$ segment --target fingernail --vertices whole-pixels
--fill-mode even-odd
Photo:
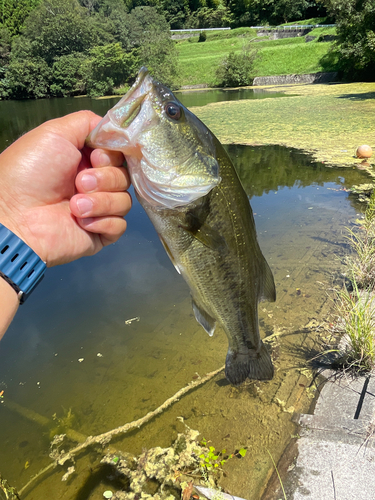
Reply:
[[[86,198],[79,198],[77,201],[77,206],[79,211],[82,216],[84,216],[90,212],[92,211],[93,205],[92,201],[90,199]]]
[[[88,217],[90,218],[80,219],[81,226],[82,225],[87,226],[91,224],[94,220],[94,218],[92,218]]]
[[[81,183],[85,191],[89,192],[92,191],[97,188],[97,180],[95,176],[88,174],[84,174],[81,179]]]
[[[111,160],[107,153],[102,152],[99,157],[99,164],[102,168],[104,166],[108,166],[111,164]]]

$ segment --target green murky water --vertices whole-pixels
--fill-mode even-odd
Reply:
[[[187,107],[198,106],[203,106],[210,103],[228,101],[248,99],[259,99],[283,97],[291,97],[283,92],[275,92],[257,88],[246,89],[226,89],[204,90],[185,91],[177,92],[176,94],[179,100]]]
[[[187,287],[168,259],[151,224],[134,197],[134,206],[128,217],[128,231],[122,239],[96,256],[48,270],[43,282],[24,305],[0,345],[0,389],[5,391],[0,408],[0,473],[19,489],[49,461],[50,432],[56,429],[56,420],[71,411],[70,427],[86,435],[98,434],[145,415],[193,379],[224,364],[228,340],[219,329],[211,339],[194,320]],[[351,224],[361,209],[346,191],[351,185],[367,181],[366,173],[353,169],[334,169],[315,163],[299,152],[280,147],[247,147],[230,145],[229,150],[252,204],[261,248],[274,273],[278,297],[275,304],[260,303],[261,334],[265,336],[279,334],[272,343],[276,370],[275,380],[265,383],[248,382],[240,388],[232,388],[221,375],[189,394],[144,427],[113,442],[117,449],[139,454],[144,447],[168,446],[184,426],[176,418],[182,415],[189,427],[196,429],[217,448],[233,451],[241,447],[249,448],[245,459],[228,461],[222,485],[235,495],[251,500],[260,498],[272,470],[268,449],[276,461],[296,431],[291,419],[294,412],[307,412],[312,396],[310,373],[304,369],[315,350],[316,327],[329,311],[326,289],[338,276],[339,260],[345,252],[345,227]],[[58,100],[26,102],[0,102],[0,147],[4,147],[22,133],[45,119],[88,107],[103,115],[116,101],[92,101],[88,99]],[[75,482],[64,484],[60,480],[66,469],[61,467],[49,475],[23,498],[28,500],[46,498],[74,500]],[[94,454],[87,454],[78,469],[86,473]],[[84,498],[91,500],[102,498],[103,488],[99,487]],[[45,419],[31,420],[21,414],[33,410]]]

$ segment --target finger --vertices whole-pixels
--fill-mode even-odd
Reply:
[[[81,218],[94,217],[119,216],[124,217],[129,211],[132,204],[131,195],[127,192],[112,193],[104,192],[97,192],[99,193],[94,193],[89,196],[80,194],[73,196],[70,201],[70,207],[71,211],[76,217]]]
[[[109,166],[107,167],[86,169],[86,170],[79,172],[76,178],[76,188],[79,193],[110,192],[119,192],[127,190],[130,185],[130,179],[127,170],[123,167],[117,167]]]
[[[121,152],[117,151],[109,151],[101,149],[94,149],[90,156],[91,163],[94,168],[109,166],[114,166],[119,167],[123,165],[125,160],[124,156]]]
[[[69,114],[63,117],[47,121],[35,130],[41,128],[47,131],[52,132],[68,140],[79,150],[83,148],[86,138],[93,129],[94,129],[101,119],[101,117],[90,111],[86,110]]]
[[[89,232],[95,233],[99,234],[104,247],[115,242],[123,235],[126,229],[127,225],[126,221],[121,217],[111,216],[113,217],[101,217],[95,218],[77,219],[78,224],[84,229]]]

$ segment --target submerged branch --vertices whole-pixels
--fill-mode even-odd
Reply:
[[[28,482],[19,492],[20,495],[37,479],[44,474],[57,465],[63,465],[66,461],[71,460],[91,445],[96,444],[107,445],[116,435],[124,434],[136,428],[139,428],[156,416],[161,413],[188,392],[205,383],[224,370],[225,366],[221,366],[223,367],[211,372],[200,378],[191,382],[187,385],[178,391],[171,397],[154,410],[150,412],[143,417],[139,419],[118,427],[102,434],[87,437],[87,439],[65,454],[61,456],[55,461],[43,469]]]

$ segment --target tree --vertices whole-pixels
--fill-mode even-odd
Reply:
[[[38,7],[33,10],[26,21],[22,36],[30,41],[32,52],[34,57],[40,57],[46,61],[48,65],[52,64],[55,57],[59,57],[63,55],[67,55],[73,52],[82,52],[101,42],[96,29],[95,23],[89,15],[87,9],[80,6],[77,0],[44,0]]]
[[[185,23],[185,27],[196,28],[208,28],[223,27],[227,27],[231,25],[233,21],[233,16],[228,7],[224,6],[223,4],[219,4],[217,8],[213,8],[203,7],[192,13]]]
[[[180,29],[184,27],[185,20],[187,19],[190,13],[189,4],[188,0],[164,0],[161,6],[161,12],[164,16],[166,20],[170,25],[171,29]]]
[[[139,65],[139,61],[135,51],[129,52],[125,52],[119,43],[114,43],[103,46],[99,46],[93,47],[90,51],[88,60],[87,60],[89,76],[87,82],[87,90],[90,95],[103,95],[113,93],[114,87],[126,83],[130,76],[135,76]]]
[[[329,13],[335,17],[337,26],[337,42],[336,47],[340,58],[339,65],[344,76],[349,79],[365,79],[373,81],[375,78],[375,4],[374,0],[323,0]]]
[[[87,72],[85,72],[86,67],[85,63],[87,58],[84,54],[75,52],[70,54],[61,56],[56,58],[52,66],[52,76],[50,88],[51,95],[60,97],[65,96],[79,95],[86,92],[87,82]]]
[[[288,23],[286,22],[291,21],[302,19],[309,5],[308,0],[278,0],[274,4],[272,15],[272,19],[274,20],[275,24],[279,24],[281,22]]]
[[[11,38],[10,31],[5,27],[0,27],[0,67],[3,67],[7,65],[9,61],[10,54],[11,48]]]
[[[0,0],[0,21],[3,26],[7,27],[11,35],[15,35],[19,34],[23,27],[24,22],[32,10],[39,4],[40,0]]]
[[[49,86],[51,79],[51,70],[42,58],[31,58],[26,60],[11,59],[6,74],[6,84],[10,96],[15,99],[36,98],[46,97],[49,93]]]
[[[141,64],[147,66],[154,77],[166,85],[173,86],[174,81],[177,74],[177,51],[175,43],[170,38],[169,26],[165,18],[152,7],[137,7],[131,11],[128,19],[129,39],[130,45],[137,49],[137,53]]]

